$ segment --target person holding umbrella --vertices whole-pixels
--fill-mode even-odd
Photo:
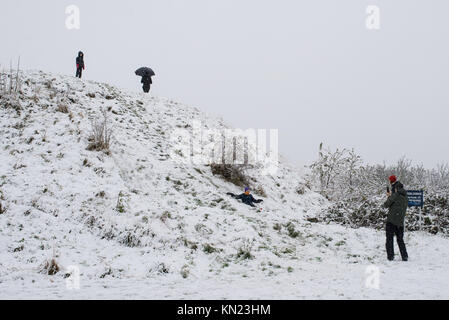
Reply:
[[[143,84],[143,90],[146,94],[147,93],[150,91],[150,86],[151,88],[152,81],[151,77],[156,75],[155,74],[154,72],[151,68],[145,67],[139,68],[141,69],[136,70],[135,74],[142,77],[141,83]]]

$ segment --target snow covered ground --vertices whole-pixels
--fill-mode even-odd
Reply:
[[[253,187],[263,187],[265,194],[262,213],[225,196],[227,192],[240,193],[239,188],[212,174],[209,167],[180,163],[170,158],[170,134],[178,128],[190,128],[193,120],[201,120],[205,128],[225,129],[224,121],[205,115],[198,110],[167,99],[127,92],[111,86],[37,71],[23,73],[24,84],[19,109],[0,107],[0,200],[6,211],[0,215],[0,299],[325,299],[449,299],[448,251],[449,239],[415,232],[405,234],[411,261],[386,262],[383,232],[367,229],[350,229],[339,226],[314,223],[307,221],[328,205],[326,200],[306,187],[299,171],[281,160],[279,172],[273,177],[251,173]],[[99,119],[102,108],[108,112],[115,133],[110,155],[86,150],[91,129],[91,119]],[[55,275],[47,275],[44,265],[54,258],[61,270]],[[56,112],[66,91],[68,113]],[[80,272],[78,289],[71,290],[66,283],[76,283],[76,267]],[[376,271],[379,271],[379,288],[375,286]]]

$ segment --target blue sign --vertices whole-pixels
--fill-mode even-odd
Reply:
[[[422,190],[407,190],[408,204],[409,207],[421,207],[421,209],[424,205],[424,191]]]

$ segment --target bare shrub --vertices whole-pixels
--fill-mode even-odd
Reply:
[[[41,270],[41,272],[46,273],[44,274],[50,275],[52,276],[57,274],[60,270],[60,268],[55,259],[54,258],[50,260],[48,260],[46,261],[43,266]]]
[[[0,73],[0,94],[3,96],[7,91],[7,83],[8,75],[3,71],[1,72]]]
[[[220,132],[213,132],[203,137],[203,155],[208,164],[211,168],[213,175],[219,175],[225,180],[240,187],[249,186],[252,180],[247,173],[247,170],[255,168],[260,164],[256,163],[257,154],[254,147],[254,138],[251,130],[247,131],[239,130],[227,130]]]
[[[21,109],[21,105],[19,101],[19,95],[21,92],[22,81],[20,75],[20,57],[19,57],[17,66],[17,70],[13,71],[12,66],[12,61],[10,64],[10,68],[9,73],[5,72],[4,71],[0,72],[0,101],[3,106],[7,108],[14,108],[19,114]]]
[[[39,97],[41,92],[41,87],[36,84],[35,83],[33,90],[33,98],[32,98],[35,103],[37,103],[39,101]]]
[[[89,139],[90,143],[87,148],[88,151],[105,151],[109,154],[112,135],[112,129],[109,127],[108,122],[109,121],[107,112],[104,109],[102,112],[102,120],[96,120],[98,119],[92,121],[92,133]]]
[[[57,112],[59,112],[67,114],[69,113],[68,103],[69,99],[68,97],[70,90],[70,88],[67,84],[67,89],[62,95],[58,97],[57,106]]]
[[[227,164],[211,164],[211,168],[213,175],[219,175],[227,181],[232,183],[238,186],[243,187],[249,186],[249,178],[246,173],[247,165]]]
[[[69,113],[68,106],[64,104],[58,104],[57,111],[59,112],[68,114]]]
[[[141,242],[139,238],[138,240],[138,237],[130,232],[128,232],[128,233],[124,235],[120,241],[120,243],[126,246],[127,247],[133,248],[142,246],[141,245]]]
[[[4,214],[6,212],[6,208],[4,207],[3,206],[1,202],[0,203],[0,214]]]
[[[9,75],[5,72],[1,72],[0,81],[0,90],[2,94],[14,95],[20,92],[22,82],[20,76],[19,78],[20,70],[20,57],[19,57],[17,66],[17,70],[13,71],[12,67],[12,63],[11,61],[10,66]]]

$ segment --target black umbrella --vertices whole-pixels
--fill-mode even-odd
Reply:
[[[155,76],[155,75],[154,71],[150,68],[146,67],[142,67],[135,71],[135,74],[138,76],[143,76],[141,77],[148,76]]]

